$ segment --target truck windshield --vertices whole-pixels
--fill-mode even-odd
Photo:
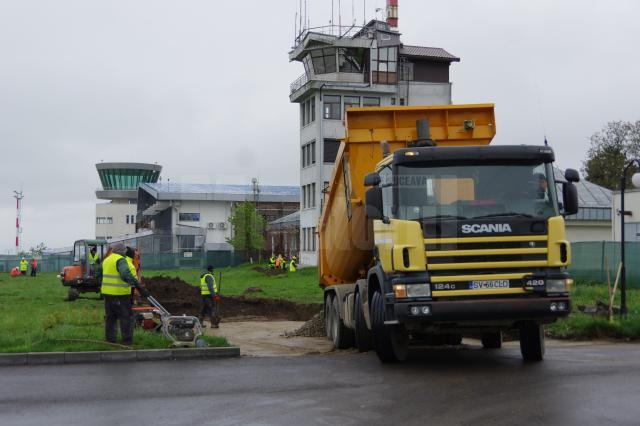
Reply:
[[[421,165],[399,165],[397,172],[397,191],[396,216],[400,219],[410,220],[431,219],[470,219],[514,216],[544,218],[558,215],[558,206],[552,165],[548,163],[535,163],[533,164],[486,164],[452,165],[432,167]]]

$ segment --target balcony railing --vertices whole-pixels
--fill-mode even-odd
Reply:
[[[305,72],[293,82],[290,85],[290,94],[292,94],[309,82],[308,77]]]
[[[310,33],[332,36],[339,38],[350,38],[354,36],[364,28],[363,26],[349,25],[326,25],[322,26],[306,28],[298,34],[294,41],[294,46],[296,46]]]

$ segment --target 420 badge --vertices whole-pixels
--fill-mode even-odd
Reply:
[[[469,281],[469,289],[474,290],[480,290],[497,289],[510,288],[510,280],[481,280],[479,281]]]

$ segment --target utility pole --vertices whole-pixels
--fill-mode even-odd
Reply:
[[[17,211],[16,216],[16,240],[15,238],[16,255],[20,255],[19,254],[21,250],[20,235],[22,233],[21,222],[21,201],[24,197],[22,189],[19,191],[14,191],[14,196],[13,196],[16,200],[16,207]]]

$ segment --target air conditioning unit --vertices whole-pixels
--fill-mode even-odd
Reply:
[[[218,225],[218,229],[225,230],[223,229],[227,229],[227,223],[225,222],[220,222]]]
[[[216,229],[216,223],[212,222],[210,222],[207,224],[207,228],[210,229]]]

